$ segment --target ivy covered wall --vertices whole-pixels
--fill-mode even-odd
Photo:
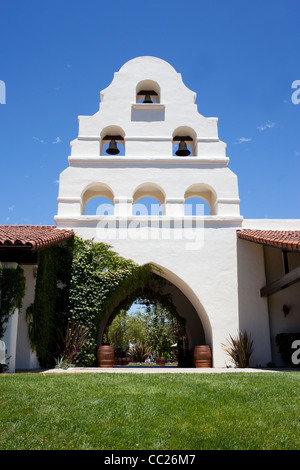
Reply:
[[[75,237],[74,239],[59,246],[51,247],[40,252],[36,282],[34,303],[27,310],[27,320],[29,324],[29,331],[32,348],[36,351],[39,362],[44,367],[53,366],[57,355],[57,345],[58,333],[71,322],[88,328],[88,338],[76,357],[76,365],[91,366],[95,364],[97,344],[97,335],[100,323],[112,307],[117,298],[122,298],[126,292],[138,289],[143,289],[152,274],[152,266],[138,266],[133,261],[124,259],[110,249],[109,245]]]

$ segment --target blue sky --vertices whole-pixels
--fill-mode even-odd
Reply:
[[[144,2],[133,0],[117,0],[109,2],[100,0],[0,0],[0,80],[6,84],[6,104],[0,104],[0,152],[1,164],[0,203],[0,224],[53,224],[57,209],[58,179],[60,172],[68,166],[67,158],[70,153],[70,143],[78,134],[77,115],[91,115],[97,112],[99,105],[99,92],[110,84],[114,73],[127,61],[138,56],[149,55],[159,57],[170,63],[181,74],[186,85],[197,94],[198,111],[205,117],[219,117],[219,136],[227,145],[227,154],[230,158],[229,166],[238,176],[242,215],[246,218],[300,218],[300,105],[292,103],[292,83],[300,78],[300,0],[187,0],[183,2],[175,0],[151,0]]]

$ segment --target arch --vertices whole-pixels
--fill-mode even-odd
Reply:
[[[191,127],[187,126],[181,126],[177,128],[173,132],[172,136],[173,140],[173,156],[177,150],[178,145],[180,141],[184,141],[189,148],[191,155],[189,156],[196,156],[196,149],[197,135],[196,133]]]
[[[101,131],[100,136],[101,141],[100,144],[100,156],[107,155],[106,150],[109,144],[112,137],[115,137],[115,141],[117,142],[119,150],[121,150],[121,154],[125,155],[125,134],[124,130],[120,127],[115,125],[111,125],[106,127]]]
[[[103,198],[103,203],[105,203],[104,199],[110,201],[113,205],[114,201],[114,196],[113,192],[109,186],[103,183],[99,182],[94,182],[87,186],[83,191],[81,195],[81,204],[82,216],[85,212],[85,208],[89,201],[90,202],[92,199],[97,198]]]
[[[210,211],[210,215],[215,215],[217,212],[217,195],[215,191],[212,187],[207,184],[203,183],[197,183],[192,185],[185,191],[184,197],[185,201],[186,201],[191,198],[198,198],[203,200],[209,205]]]
[[[100,215],[98,216],[114,215],[114,205],[110,200],[110,199],[103,197],[94,197],[87,203],[84,209],[85,216],[86,215]]]
[[[164,213],[164,208],[162,204],[160,203],[158,199],[151,197],[143,197],[137,201],[132,207],[133,215],[150,216],[154,215],[157,216],[162,216]]]
[[[156,264],[146,263],[152,266],[154,278],[154,282],[147,287],[149,288],[134,289],[122,298],[118,299],[107,314],[106,318],[101,321],[98,331],[98,347],[102,342],[103,335],[107,327],[115,316],[119,313],[121,309],[128,309],[135,299],[140,297],[145,298],[159,298],[162,294],[166,299],[170,299],[171,304],[175,307],[178,317],[184,320],[186,332],[188,337],[189,346],[193,347],[198,344],[208,344],[212,349],[212,328],[207,314],[203,306],[194,292],[187,284],[174,273]],[[160,284],[160,280],[164,280],[165,284]],[[161,291],[157,290],[156,280],[158,283],[158,287]]]
[[[148,182],[142,184],[135,189],[133,195],[133,204],[134,204],[138,201],[143,198],[151,198],[155,199],[162,205],[164,205],[166,196],[164,191],[160,186],[155,183]]]
[[[136,87],[136,103],[137,103],[144,100],[146,95],[145,91],[146,92],[150,92],[151,96],[151,100],[155,102],[156,103],[160,103],[161,101],[161,92],[159,84],[153,80],[147,79],[148,80],[143,80],[138,83]]]

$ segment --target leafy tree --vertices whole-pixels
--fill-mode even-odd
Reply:
[[[178,321],[167,309],[163,307],[157,302],[140,301],[140,305],[144,305],[144,312],[138,311],[131,314],[123,310],[116,316],[108,328],[105,334],[106,340],[113,345],[115,349],[119,349],[123,351],[128,351],[131,344],[141,345],[146,344],[150,347],[151,351],[157,355],[169,357],[172,356],[171,345],[177,342],[178,338],[175,332],[183,328]]]

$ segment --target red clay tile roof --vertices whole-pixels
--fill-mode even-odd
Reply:
[[[58,229],[54,226],[22,225],[0,225],[0,250],[9,248],[7,247],[23,248],[27,248],[31,251],[35,251],[39,249],[49,247],[71,238],[75,233],[71,230]]]
[[[285,249],[292,251],[300,251],[300,230],[289,231],[267,230],[255,230],[245,229],[237,232],[238,237],[246,240],[265,245]]]

